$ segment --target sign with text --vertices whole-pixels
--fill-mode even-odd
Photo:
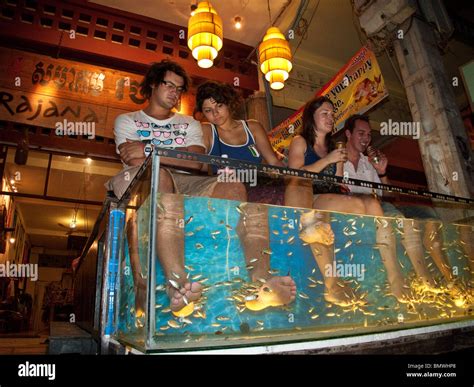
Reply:
[[[72,129],[72,126],[94,121],[96,135],[113,138],[113,122],[117,114],[141,109],[146,105],[146,101],[139,91],[139,85],[143,77],[139,75],[104,68],[67,60],[51,58],[43,55],[34,54],[0,47],[0,119],[51,128]]]

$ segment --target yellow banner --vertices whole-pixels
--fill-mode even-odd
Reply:
[[[334,105],[335,113],[335,126],[333,132],[334,134],[342,128],[346,119],[353,114],[362,114],[374,106],[388,95],[378,63],[374,53],[365,46],[360,49],[340,71],[325,85],[314,96],[319,96],[323,95],[329,98]],[[280,153],[286,155],[292,138],[296,134],[301,130],[302,122],[303,106],[291,116],[270,131],[268,135],[273,148]]]

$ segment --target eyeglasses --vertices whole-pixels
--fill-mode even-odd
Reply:
[[[179,145],[183,144],[185,141],[184,137],[176,137],[178,138],[163,140],[153,139],[152,142],[153,144],[158,146],[162,144],[165,145],[170,145],[174,142]]]
[[[180,94],[184,92],[185,90],[185,88],[181,86],[177,86],[172,82],[163,80],[163,81],[160,82],[164,85],[165,85],[169,92],[170,91],[174,91],[178,94]]]
[[[151,133],[151,131],[149,130],[137,130],[137,134],[138,132],[139,136],[144,137],[149,137]]]
[[[167,131],[157,130],[153,130],[153,133],[154,137],[160,137],[162,134],[164,138],[166,138],[170,137],[171,134],[173,134],[176,136],[181,135],[182,133],[182,132],[178,130],[176,131]]]
[[[139,120],[134,120],[135,123],[137,127],[149,128],[150,124],[150,123],[138,121]]]

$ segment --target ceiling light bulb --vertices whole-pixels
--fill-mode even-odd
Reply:
[[[13,185],[15,184],[15,180],[14,179],[10,179],[10,184]]]
[[[16,239],[13,237],[12,236],[9,240],[9,241],[11,244],[15,243]]]
[[[197,9],[197,5],[196,4],[192,4],[191,7],[191,16],[194,16],[195,14],[195,10]]]
[[[240,29],[242,27],[241,18],[238,16],[234,18],[234,25],[236,29]]]
[[[75,229],[77,227],[76,220],[72,220],[70,224],[70,228],[73,229]]]
[[[86,161],[89,165],[92,161],[92,159],[90,158],[86,158]]]

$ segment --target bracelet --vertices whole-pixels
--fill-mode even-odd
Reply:
[[[387,172],[383,173],[385,174],[378,174],[378,177],[382,178],[387,176]]]

